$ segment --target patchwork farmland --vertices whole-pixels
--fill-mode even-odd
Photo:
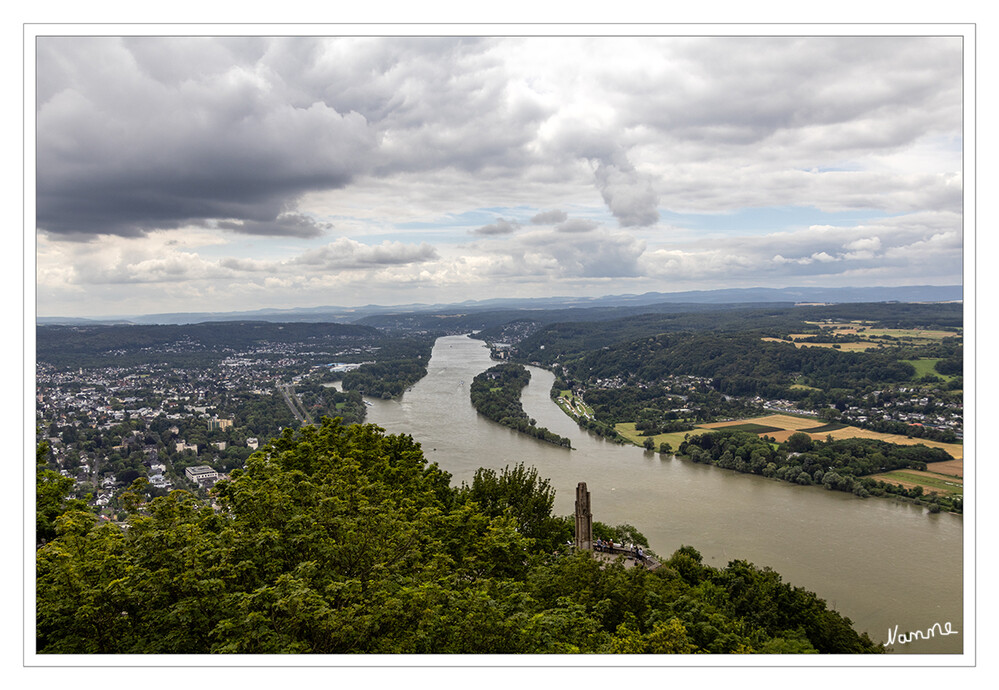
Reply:
[[[946,443],[872,431],[836,423],[824,423],[814,418],[783,414],[772,414],[758,417],[697,425],[693,431],[662,434],[651,437],[656,447],[664,441],[676,449],[686,436],[702,431],[725,429],[744,431],[771,438],[778,442],[786,441],[792,434],[800,432],[808,434],[813,440],[825,441],[829,436],[834,439],[861,438],[875,439],[902,445],[916,445],[920,444],[945,450],[954,460],[931,464],[926,473],[913,470],[898,471],[874,476],[879,480],[911,488],[922,485],[925,492],[939,492],[960,493],[963,483],[963,445],[958,443]],[[641,445],[647,437],[642,437],[633,424],[619,424],[615,427],[621,435],[637,445]]]

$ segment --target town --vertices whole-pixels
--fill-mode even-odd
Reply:
[[[36,414],[37,442],[47,444],[49,467],[76,481],[73,498],[86,499],[106,521],[120,519],[120,496],[138,477],[147,479],[152,497],[180,488],[207,499],[213,484],[244,464],[249,455],[284,429],[317,422],[324,416],[339,417],[347,423],[363,421],[366,412],[361,393],[377,395],[385,383],[384,376],[373,386],[367,370],[379,361],[399,362],[401,372],[414,365],[407,357],[429,359],[422,341],[394,341],[373,330],[363,336],[336,334],[345,327],[334,324],[325,326],[333,334],[294,341],[294,326],[228,326],[228,338],[223,346],[206,346],[203,339],[183,337],[161,346],[139,345],[138,338],[119,329],[112,333],[126,342],[101,352],[97,347],[76,359],[86,364],[68,367],[66,358],[51,352],[51,339],[58,341],[62,334],[43,327],[36,370]],[[281,342],[258,338],[239,347],[233,346],[247,328],[292,332]],[[407,380],[392,382],[395,387],[412,384]],[[316,325],[301,327],[315,332]],[[189,327],[196,334],[201,325]]]

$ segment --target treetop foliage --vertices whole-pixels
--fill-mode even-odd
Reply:
[[[705,653],[861,653],[882,651],[812,593],[784,584],[775,572],[735,560],[722,570],[703,565],[695,548],[683,547],[655,571],[598,561],[588,552],[572,554],[551,547],[564,536],[565,521],[551,516],[551,485],[524,465],[478,473],[471,486],[451,487],[449,474],[425,460],[418,444],[406,435],[387,435],[375,425],[345,425],[325,417],[321,426],[285,431],[215,487],[213,506],[181,490],[150,500],[144,479],[136,480],[127,499],[127,527],[95,523],[93,516],[49,496],[38,505],[55,535],[37,549],[37,648],[39,653],[187,653]]]

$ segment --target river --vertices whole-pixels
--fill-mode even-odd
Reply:
[[[454,484],[469,483],[478,467],[498,469],[520,462],[535,466],[556,490],[555,514],[573,514],[576,483],[585,481],[591,494],[593,519],[610,525],[630,523],[646,535],[654,552],[665,558],[683,544],[699,549],[706,564],[720,567],[737,558],[777,570],[785,582],[813,591],[875,640],[887,641],[889,628],[905,633],[949,622],[956,634],[894,645],[895,654],[961,654],[963,646],[963,518],[949,514],[930,514],[920,507],[887,499],[860,499],[850,494],[786,483],[655,454],[631,445],[618,445],[582,431],[548,396],[554,374],[529,366],[533,378],[522,394],[524,409],[538,424],[572,440],[572,451],[524,436],[479,416],[470,403],[468,389],[474,376],[494,364],[484,343],[464,336],[449,336],[436,341],[427,375],[397,400],[369,399],[368,420],[393,433],[407,433],[420,443],[427,458],[452,474]]]

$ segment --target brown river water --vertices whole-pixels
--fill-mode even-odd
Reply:
[[[572,514],[576,483],[585,481],[591,494],[593,519],[609,524],[631,523],[647,536],[652,550],[666,558],[683,544],[699,549],[705,563],[719,568],[738,558],[778,571],[785,582],[813,591],[877,642],[886,642],[897,625],[893,654],[960,654],[965,643],[963,608],[963,517],[949,514],[930,514],[923,508],[889,499],[861,499],[850,494],[800,486],[690,462],[603,440],[579,428],[548,396],[555,376],[546,370],[530,367],[532,378],[522,397],[525,411],[541,425],[572,440],[572,451],[516,433],[478,415],[469,402],[469,387],[474,376],[494,364],[484,343],[462,335],[437,340],[426,376],[398,400],[370,399],[367,420],[393,433],[406,433],[420,443],[427,458],[452,474],[454,485],[470,482],[477,467],[499,469],[520,462],[536,467],[556,490],[555,513]],[[948,623],[957,634],[941,635],[939,627],[931,637],[899,644],[897,635]]]

